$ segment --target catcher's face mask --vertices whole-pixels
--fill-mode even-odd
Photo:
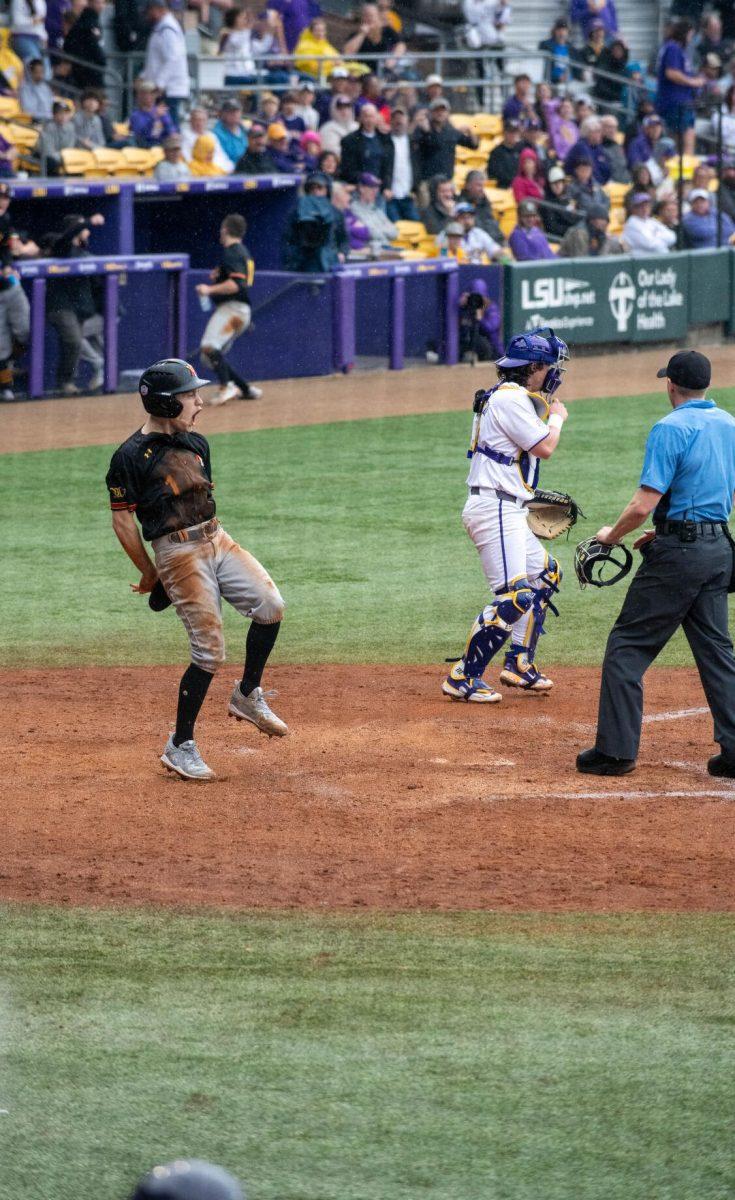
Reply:
[[[511,368],[534,364],[548,364],[550,367],[539,390],[549,397],[560,387],[569,357],[568,345],[554,334],[554,330],[546,326],[512,337],[507,346],[505,355],[495,363],[500,368]]]
[[[588,585],[599,587],[611,586],[627,575],[631,569],[633,558],[631,551],[623,544],[609,545],[600,543],[593,538],[579,543],[575,552],[574,564],[577,577],[582,588]]]

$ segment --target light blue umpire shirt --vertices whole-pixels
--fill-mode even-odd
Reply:
[[[713,400],[705,398],[692,400],[680,405],[655,424],[648,436],[640,484],[662,493],[663,497],[654,513],[654,521],[671,520],[727,522],[732,508],[735,489],[735,418],[715,404]]]

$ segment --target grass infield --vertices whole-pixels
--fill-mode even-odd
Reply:
[[[228,531],[266,565],[288,599],[288,611],[274,657],[283,662],[438,662],[461,650],[473,618],[489,599],[477,556],[460,523],[471,413],[444,413],[212,436],[211,440],[218,511]],[[0,661],[6,665],[142,664],[187,661],[186,638],[173,610],[155,616],[127,585],[138,577],[112,535],[104,478],[113,446],[2,456],[3,495]],[[559,451],[542,471],[542,484],[573,493],[587,516],[569,538],[552,546],[565,568],[560,621],[550,617],[540,653],[544,662],[594,664],[600,661],[608,630],[622,602],[625,586],[581,593],[571,567],[575,541],[592,536],[603,522],[614,519],[637,485],[646,433],[668,407],[661,395],[582,402],[573,405]],[[225,604],[229,658],[239,660],[244,649],[245,623]],[[662,654],[661,663],[689,663],[689,651],[681,636]],[[718,393],[720,401],[735,412],[735,391]]]
[[[268,915],[184,915],[138,911],[89,912],[11,907],[0,909],[0,1106],[1,1200],[123,1200],[137,1175],[155,1162],[189,1154],[220,1161],[247,1182],[250,1200],[541,1200],[723,1200],[730,1196],[735,1162],[732,1123],[735,929],[729,916],[510,916],[482,914],[380,916]]]

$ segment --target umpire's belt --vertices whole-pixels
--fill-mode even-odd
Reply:
[[[526,507],[527,501],[524,499],[513,495],[502,490],[489,487],[485,487],[474,485],[469,489],[471,495],[475,496],[485,494],[493,495],[502,501],[505,501],[521,508]]]
[[[723,532],[724,526],[722,522],[705,521],[701,522],[675,520],[671,521],[656,522],[654,527],[658,536],[673,535],[685,540],[693,540],[699,536],[717,536],[718,532]]]
[[[214,536],[220,526],[217,518],[213,518],[208,521],[195,526],[176,531],[167,536],[167,540],[177,543],[196,541],[203,540]]]

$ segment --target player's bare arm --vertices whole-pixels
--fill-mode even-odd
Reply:
[[[158,577],[156,569],[145,548],[138,526],[132,513],[126,510],[112,512],[112,519],[113,530],[129,558],[141,573],[140,583],[130,585],[133,592],[142,594],[150,592]]]

